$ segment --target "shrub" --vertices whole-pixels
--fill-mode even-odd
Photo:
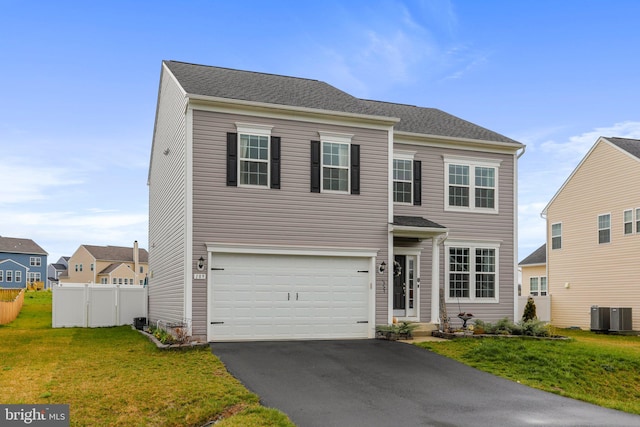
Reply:
[[[475,330],[483,330],[485,334],[496,335],[519,335],[545,337],[550,335],[549,331],[549,327],[546,323],[535,319],[526,321],[520,321],[515,324],[505,317],[494,324],[477,319],[475,322]]]
[[[530,296],[529,296],[523,312],[522,321],[529,321],[533,320],[537,318],[536,311],[536,307],[534,299]]]

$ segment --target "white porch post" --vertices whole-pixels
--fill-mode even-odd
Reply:
[[[439,302],[440,297],[439,292],[440,287],[439,282],[439,252],[438,237],[434,236],[432,239],[432,268],[431,293],[432,291],[431,300],[431,323],[438,324],[440,323]]]

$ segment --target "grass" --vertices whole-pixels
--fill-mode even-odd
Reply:
[[[227,372],[223,364],[213,355],[208,347],[168,351],[158,349],[147,339],[129,326],[91,329],[77,328],[51,329],[51,292],[27,292],[22,312],[15,321],[7,325],[0,325],[0,395],[4,404],[70,404],[71,426],[200,426],[214,420],[221,419],[217,426],[294,426],[282,412],[260,406],[257,395],[252,394]]]
[[[571,340],[559,341],[516,338],[457,339],[447,342],[421,342],[419,346],[449,357],[476,368],[532,387],[603,406],[640,415],[640,337],[634,336],[601,335],[584,331],[558,330],[561,335],[569,336]]]

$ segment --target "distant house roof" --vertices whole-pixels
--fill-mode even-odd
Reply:
[[[175,61],[162,61],[189,95],[222,98],[346,113],[365,115],[388,119],[396,123],[394,129],[401,132],[515,144],[521,146],[519,142],[439,110],[409,105],[359,99],[324,82],[316,80],[194,64]]]
[[[63,271],[67,269],[67,268],[68,267],[63,264],[58,263],[55,263],[51,264],[52,268],[59,271]]]
[[[113,263],[98,273],[98,275],[101,275],[108,274],[114,271],[119,268],[119,267],[124,266],[128,269],[130,269],[126,264],[122,263]]]
[[[534,265],[546,264],[546,244],[544,244],[541,246],[524,259],[518,264],[519,266]]]
[[[44,255],[48,255],[48,253],[31,239],[18,238],[4,237],[0,237],[0,253],[16,253],[25,254]]]
[[[621,138],[613,137],[603,137],[608,141],[618,147],[626,151],[630,154],[640,159],[640,140],[636,139]]]
[[[103,261],[126,262],[134,262],[133,255],[133,247],[105,246],[81,245],[97,260]],[[146,249],[139,248],[139,262],[148,263],[148,253]]]

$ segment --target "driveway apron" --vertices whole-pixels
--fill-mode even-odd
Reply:
[[[608,409],[538,390],[488,374],[415,346],[402,343],[379,340],[346,340],[338,341],[252,342],[212,343],[212,352],[222,360],[229,372],[260,397],[263,405],[281,410],[299,427],[358,426],[374,427],[415,426],[640,426],[640,416]]]

